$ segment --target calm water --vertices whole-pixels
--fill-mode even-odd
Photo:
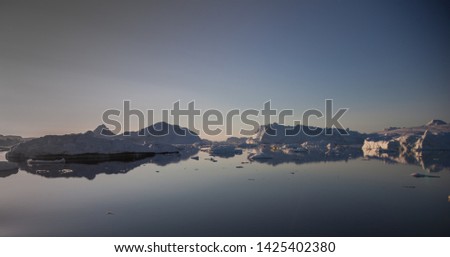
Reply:
[[[355,158],[326,158],[300,164],[303,160],[278,159],[247,163],[247,152],[230,158],[215,157],[217,162],[204,159],[211,157],[202,152],[182,156],[161,156],[133,163],[112,162],[95,165],[66,165],[47,167],[28,167],[24,164],[17,173],[0,173],[0,236],[7,236],[450,236],[450,171],[445,167],[431,174],[440,178],[415,178],[409,175],[414,172],[428,173],[421,166],[412,164],[393,164],[384,160]],[[200,160],[189,159],[195,154]],[[4,158],[4,153],[0,153],[0,159]],[[432,158],[439,164],[439,158]]]

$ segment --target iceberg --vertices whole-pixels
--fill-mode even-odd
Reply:
[[[368,150],[374,150],[374,151],[379,153],[386,152],[395,152],[399,150],[400,146],[400,145],[399,141],[392,139],[378,139],[368,138],[364,140],[364,143],[362,149],[367,151]]]
[[[126,140],[137,143],[151,143],[174,144],[178,144],[182,145],[185,144],[189,145],[203,141],[197,134],[190,130],[176,125],[169,124],[165,122],[159,122],[135,132],[125,132],[124,134],[120,135],[121,139]]]
[[[156,154],[177,153],[184,147],[175,147],[174,144],[181,145],[191,145],[202,141],[199,136],[187,129],[176,125],[171,125],[165,122],[161,122],[136,132],[125,133],[121,135],[116,135],[103,124],[94,129],[83,134],[54,135],[50,135],[23,142],[15,146],[6,154],[6,159],[14,161],[25,161],[29,159],[48,161],[56,160],[64,158],[67,162],[73,162],[123,160],[133,160],[152,156]]]
[[[428,126],[433,126],[444,125],[448,124],[446,122],[438,119],[434,119],[432,120],[425,125]]]
[[[235,147],[234,145],[228,144],[214,143],[210,148],[208,152],[213,156],[226,157],[232,157],[236,155],[242,154],[242,150]]]
[[[255,135],[247,140],[247,144],[276,144],[280,145],[287,144],[301,144],[307,142],[326,142],[326,144],[331,143],[342,145],[353,145],[357,144],[362,145],[364,140],[365,135],[354,131],[347,130],[345,131],[333,128],[322,128],[302,125],[292,126],[287,126],[275,123],[267,125],[264,125],[259,128]]]
[[[261,152],[259,153],[254,153],[249,155],[248,158],[250,160],[263,160],[275,158],[271,155],[267,153]]]
[[[307,153],[310,151],[306,148],[301,146],[302,145],[292,144],[285,144],[281,146],[281,149],[284,153],[289,154]]]
[[[438,132],[434,133],[429,131],[430,130],[426,130],[424,134],[417,141],[414,148],[415,151],[431,151],[446,150],[450,150],[450,131],[448,132]]]
[[[97,160],[102,161],[106,160],[135,158],[155,155],[150,150],[148,146],[137,144],[123,140],[110,140],[98,137],[92,132],[88,132],[83,134],[73,134],[57,136],[55,135],[50,135],[34,139],[19,144],[13,147],[10,151],[6,153],[6,159],[13,161],[25,161],[29,159],[46,160],[53,160],[64,159],[67,161],[76,161]]]
[[[252,144],[248,143],[249,139],[250,138],[244,137],[239,137],[241,138],[235,137],[230,137],[224,142],[227,144],[235,145],[236,147],[243,148],[253,148],[257,146],[256,144]]]
[[[378,132],[372,133],[369,137],[365,139],[362,149],[365,151],[374,150],[381,153],[384,152],[414,152],[427,151],[450,150],[450,125],[441,120],[432,120],[425,125],[416,127],[406,128],[394,128]]]

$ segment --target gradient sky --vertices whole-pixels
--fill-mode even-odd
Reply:
[[[212,1],[34,1],[0,1],[0,134],[16,134],[26,136],[80,132],[95,128],[100,123],[103,111],[110,108],[121,108],[123,99],[131,100],[132,107],[140,110],[170,108],[175,101],[181,100],[181,106],[186,107],[189,101],[196,100],[196,106],[203,109],[214,108],[223,111],[248,108],[262,109],[264,102],[271,99],[273,107],[278,109],[293,108],[298,120],[307,108],[324,109],[325,99],[334,99],[335,107],[350,108],[341,121],[345,127],[366,132],[379,130],[389,126],[410,126],[423,124],[436,117],[450,122],[450,1],[319,1]],[[324,125],[319,119],[315,125]]]

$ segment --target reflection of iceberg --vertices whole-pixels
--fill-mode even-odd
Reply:
[[[269,146],[265,145],[266,146],[261,146],[248,155],[249,160],[272,165],[277,165],[285,163],[290,163],[301,164],[315,162],[340,161],[346,161],[351,158],[356,158],[362,156],[362,152],[359,148],[347,147],[342,147],[334,149],[326,150],[315,150],[311,148],[312,150],[298,152],[292,151],[285,151],[286,148],[276,146],[276,145]]]
[[[13,170],[1,171],[0,172],[0,177],[4,178],[18,173],[18,169],[11,169]]]
[[[187,160],[191,157],[197,154],[199,150],[198,148],[188,145],[182,146],[180,145],[176,147],[181,150],[177,153],[160,155],[156,155],[153,157],[148,159],[150,164],[151,163],[155,164],[159,166],[164,166],[170,164],[177,163],[181,161]]]
[[[63,164],[65,163],[65,159],[63,157],[62,159],[52,160],[37,160],[29,159],[27,162],[28,165],[41,165],[58,164]]]
[[[30,173],[49,178],[62,177],[77,177],[81,178],[83,177],[91,180],[95,178],[97,174],[124,174],[142,165],[151,163],[162,166],[188,159],[197,153],[198,149],[191,147],[187,147],[178,153],[163,155],[156,155],[153,157],[142,159],[136,161],[126,162],[115,161],[111,162],[103,162],[95,164],[87,164],[75,163],[29,166],[25,162],[19,164],[20,169]]]
[[[282,146],[281,149],[284,153],[289,154],[305,153],[309,152],[308,149],[296,144],[286,144]]]
[[[418,165],[422,167],[422,168],[431,172],[437,172],[443,170],[450,170],[450,151],[424,151],[416,153],[412,152],[398,152],[380,153],[380,151],[363,149],[364,157],[368,159],[374,159],[381,160],[387,163],[397,164],[407,164]]]
[[[104,162],[96,164],[78,164],[80,163],[64,164],[43,165],[31,166],[27,165],[24,163],[20,164],[20,169],[30,173],[38,175],[49,178],[60,177],[83,177],[91,180],[95,178],[97,174],[117,174],[126,173],[133,169],[138,167],[143,164],[148,163],[150,158],[142,159],[138,161],[132,162]]]
[[[13,170],[18,168],[17,164],[15,163],[8,162],[2,161],[0,161],[0,171],[8,171]]]
[[[18,171],[18,165],[15,163],[0,161],[0,177],[7,177],[11,175],[16,174]]]

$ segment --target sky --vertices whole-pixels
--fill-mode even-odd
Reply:
[[[224,113],[232,109],[262,109],[265,102],[270,100],[274,109],[294,109],[294,115],[287,123],[300,118],[303,112],[311,108],[324,110],[325,99],[333,99],[335,108],[349,108],[341,120],[344,127],[364,132],[376,131],[391,126],[412,126],[424,124],[435,117],[450,122],[450,1],[349,1],[345,0],[275,1],[196,0],[160,1],[0,1],[0,134],[15,134],[29,137],[87,131],[102,123],[102,113],[108,109],[122,109],[124,100],[130,100],[132,108],[142,110],[152,109],[158,114],[163,109],[170,109],[178,99],[184,109],[191,100],[201,110],[216,109]],[[311,121],[313,125],[324,126],[323,118]],[[241,128],[238,121],[234,126],[235,132]],[[137,129],[137,121],[131,127]],[[156,115],[155,122],[162,118]]]

